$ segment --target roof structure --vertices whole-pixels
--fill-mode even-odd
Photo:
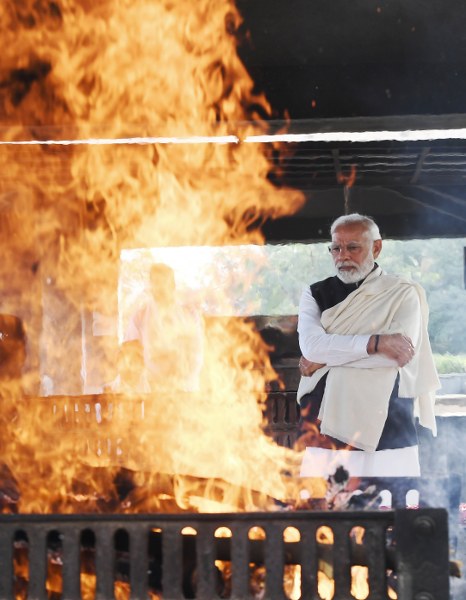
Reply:
[[[295,215],[266,224],[265,231],[268,241],[327,239],[329,222],[344,212],[361,211],[376,218],[385,237],[399,238],[466,236],[466,11],[460,0],[431,0],[427,3],[411,0],[331,0],[236,0],[244,21],[240,54],[259,91],[264,92],[273,107],[272,131],[282,131],[285,119],[288,132],[301,134],[301,141],[288,143],[283,156],[277,156],[276,168],[270,175],[281,185],[289,185],[304,191],[306,205]],[[303,134],[331,133],[335,136],[325,141],[310,139],[302,142]],[[413,140],[387,135],[386,132],[418,131]],[[367,142],[356,136],[350,142],[344,132],[375,134]]]

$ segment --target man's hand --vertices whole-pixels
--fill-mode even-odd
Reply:
[[[379,341],[377,349],[377,353],[383,354],[395,360],[400,367],[403,367],[410,362],[414,355],[414,347],[410,338],[401,334],[381,334],[379,337]],[[369,343],[369,346],[373,351],[368,353],[375,353],[375,336],[371,336]]]
[[[310,376],[316,371],[321,368],[325,366],[325,364],[317,363],[308,360],[301,356],[299,363],[300,372],[302,376]]]

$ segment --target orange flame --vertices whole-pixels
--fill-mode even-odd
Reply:
[[[0,190],[3,261],[0,273],[6,291],[2,311],[18,315],[25,323],[28,349],[21,392],[4,387],[1,453],[18,483],[21,493],[20,510],[36,512],[83,510],[160,510],[173,506],[202,509],[200,498],[208,498],[219,507],[267,507],[268,497],[285,498],[291,493],[281,473],[297,455],[277,446],[262,434],[261,400],[266,381],[274,377],[266,349],[252,325],[239,319],[218,320],[206,325],[200,389],[192,394],[176,393],[82,397],[84,355],[94,357],[103,382],[116,375],[119,352],[117,330],[120,253],[123,249],[189,245],[262,244],[261,221],[296,211],[303,199],[296,191],[275,188],[266,177],[271,168],[267,148],[254,144],[171,144],[141,143],[10,145],[17,141],[123,139],[145,136],[172,137],[237,135],[238,139],[266,128],[255,109],[271,110],[265,99],[253,95],[253,83],[236,54],[235,32],[242,21],[232,1],[148,0],[58,0],[53,3],[7,0],[0,5],[0,23],[3,46],[0,98],[2,180]],[[123,504],[117,482],[123,468],[135,471]],[[107,324],[96,334],[99,323]]]
[[[343,185],[347,188],[351,188],[354,184],[356,180],[357,174],[357,170],[355,165],[353,164],[351,167],[350,173],[346,175],[341,172],[340,171],[337,175],[337,179],[338,183],[345,184]]]

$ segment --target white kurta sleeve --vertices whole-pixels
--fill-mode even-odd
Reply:
[[[381,354],[367,355],[367,344],[371,335],[348,335],[328,334],[323,327],[320,320],[321,312],[309,288],[303,291],[299,305],[298,324],[298,332],[300,349],[303,356],[310,361],[325,364],[329,366],[344,366],[361,368],[390,367],[396,366],[396,362]]]

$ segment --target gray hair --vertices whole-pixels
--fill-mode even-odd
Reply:
[[[340,227],[348,225],[359,224],[363,226],[367,231],[370,236],[372,241],[381,239],[379,228],[373,219],[367,216],[356,213],[352,213],[352,214],[340,216],[332,223],[330,230],[331,235],[333,235],[336,229]]]

